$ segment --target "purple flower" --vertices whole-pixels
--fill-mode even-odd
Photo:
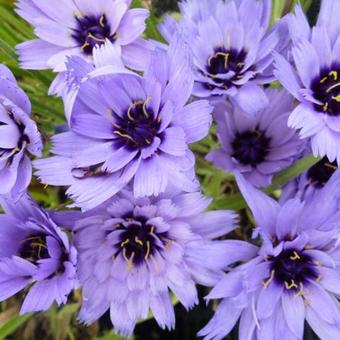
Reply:
[[[75,223],[74,238],[79,257],[79,277],[83,291],[83,303],[79,318],[83,322],[92,323],[109,309],[111,318],[115,331],[126,336],[131,335],[137,321],[146,318],[150,309],[160,327],[171,329],[175,326],[175,317],[173,307],[170,297],[169,290],[173,292],[186,309],[193,307],[198,301],[195,283],[212,286],[221,276],[220,269],[226,266],[234,257],[240,241],[212,241],[212,239],[225,234],[234,229],[235,214],[229,211],[214,211],[204,212],[211,201],[198,193],[183,193],[168,191],[157,198],[153,197],[135,198],[131,191],[122,191],[112,202],[105,213],[101,211]],[[230,242],[230,248],[224,247],[224,242]]]
[[[114,74],[100,75],[82,83],[73,107],[70,120],[71,131],[54,136],[52,151],[56,156],[34,162],[38,170],[37,174],[44,183],[69,186],[67,193],[82,210],[88,210],[106,201],[118,192],[128,183],[132,181],[135,196],[157,195],[165,190],[166,186],[170,184],[185,191],[195,191],[198,186],[194,173],[194,157],[187,145],[202,139],[208,133],[211,122],[211,114],[212,108],[207,101],[197,101],[186,105],[192,91],[193,81],[187,47],[177,37],[166,52],[160,51],[155,52],[149,67],[144,76],[125,74]]]
[[[40,156],[42,148],[42,141],[35,122],[31,119],[31,105],[29,100],[25,93],[19,88],[13,75],[9,69],[3,65],[0,65],[0,195],[9,195],[15,200],[25,191],[31,181],[32,173],[32,168],[30,159],[27,154],[29,153],[35,156]]]
[[[336,297],[340,294],[340,256],[339,233],[340,212],[338,209],[340,176],[334,176],[319,193],[317,198],[304,203],[297,199],[288,200],[282,207],[274,200],[248,184],[241,175],[237,175],[238,183],[241,191],[252,211],[257,224],[256,235],[262,243],[255,251],[252,259],[231,269],[210,292],[207,299],[222,299],[212,320],[198,333],[206,339],[221,339],[230,332],[239,319],[239,339],[274,339],[283,334],[285,339],[303,339],[304,326],[305,320],[321,339],[338,339],[340,335],[340,305]],[[242,246],[239,253],[242,254]]]
[[[340,64],[339,54],[340,50],[340,27],[338,16],[340,9],[340,2],[336,0],[324,0],[322,5],[318,20],[317,25],[311,29],[300,6],[296,6],[295,15],[291,14],[287,22],[288,22],[293,44],[292,53],[295,68],[284,58],[278,54],[275,56],[276,70],[275,74],[282,84],[300,103],[289,117],[288,124],[299,131],[301,138],[310,138],[312,150],[315,156],[327,156],[331,162],[340,159]]]
[[[178,25],[168,16],[164,25],[159,27],[165,38],[169,38],[175,31],[180,31],[186,38],[192,48],[195,67],[195,85],[193,94],[198,97],[218,98],[227,96],[245,112],[251,114],[264,108],[269,103],[261,86],[273,81],[272,53],[274,49],[281,48],[282,37],[280,24],[268,32],[268,28],[271,10],[271,1],[244,0],[240,1],[229,0],[225,1],[219,0],[215,1],[207,0],[198,1],[188,0],[180,3],[182,18]]]
[[[295,197],[299,198],[302,200],[309,200],[315,195],[323,188],[330,179],[337,171],[338,167],[336,162],[330,162],[326,156],[319,161],[311,167],[300,176],[287,184],[283,189],[282,194],[280,198],[280,202],[284,202],[289,199]]]
[[[74,247],[70,245],[66,234],[56,225],[47,212],[40,209],[26,194],[18,202],[3,201],[2,204],[6,214],[0,214],[0,300],[3,301],[24,289],[29,289],[22,306],[21,313],[47,310],[55,300],[58,305],[66,303],[67,297],[74,287],[76,275],[76,252]]]
[[[146,50],[150,49],[150,43],[139,38],[145,29],[145,20],[149,14],[147,10],[139,8],[135,9],[128,9],[132,0],[98,0],[94,1],[82,0],[60,0],[57,5],[45,1],[31,0],[18,0],[17,5],[17,13],[34,26],[38,39],[25,42],[17,46],[21,67],[29,69],[52,69],[56,72],[65,71],[67,57],[77,55],[91,60],[94,47],[102,44],[107,40],[121,48],[121,55],[124,62],[127,66],[138,69],[143,68],[148,59],[148,54]]]
[[[265,109],[261,111],[254,117],[247,116],[239,109],[226,102],[221,102],[216,105],[215,110],[215,117],[217,124],[217,131],[219,140],[221,144],[221,148],[209,153],[207,159],[212,162],[218,167],[226,171],[232,171],[239,170],[253,185],[260,186],[266,186],[270,184],[274,174],[289,166],[300,155],[304,148],[305,143],[301,141],[293,129],[287,127],[287,119],[294,107],[293,98],[285,91],[271,88],[266,90],[266,95],[269,99],[270,103]]]

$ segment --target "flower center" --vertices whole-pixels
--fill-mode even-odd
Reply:
[[[147,105],[148,100],[143,101],[141,100],[132,103],[128,109],[124,118],[116,116],[116,122],[114,125],[115,129],[113,132],[117,139],[121,141],[122,146],[126,145],[134,149],[144,148],[150,146],[158,132],[160,125],[160,117],[154,118],[154,113]]]
[[[35,264],[37,264],[38,261],[42,259],[50,258],[50,257],[46,243],[46,236],[42,234],[40,235],[31,235],[24,239],[21,243],[21,244],[20,248],[18,252],[18,256],[27,260]]]
[[[340,115],[340,67],[335,67],[329,70],[322,71],[319,78],[314,80],[311,87],[312,88],[315,99],[319,100],[322,104],[314,104],[314,106],[317,111],[325,113],[331,116],[336,116]]]
[[[278,284],[284,285],[287,290],[301,290],[303,286],[308,279],[317,280],[319,275],[316,265],[310,256],[303,253],[294,249],[288,249],[281,252],[278,256],[270,258],[269,259],[271,262],[271,277],[265,281],[263,283],[265,287],[269,285],[273,279]]]
[[[92,55],[93,48],[97,45],[100,45],[104,43],[106,39],[112,42],[116,41],[116,35],[111,33],[111,28],[109,24],[105,15],[99,16],[101,17],[93,16],[76,17],[77,24],[77,28],[73,30],[72,37],[78,42],[81,49],[84,53],[88,55]]]
[[[246,165],[256,166],[264,161],[269,152],[270,138],[266,137],[264,133],[258,129],[244,132],[242,133],[237,133],[233,142],[232,141],[232,146],[233,152],[232,156],[240,162],[241,164]]]
[[[127,227],[119,224],[116,230],[121,230],[120,239],[119,243],[115,245],[118,248],[115,254],[115,257],[121,253],[129,265],[139,265],[150,258],[157,251],[162,250],[167,241],[167,233],[157,233],[155,226],[148,224],[146,219],[139,217],[137,219],[133,218],[125,218],[132,223]]]
[[[232,81],[242,79],[243,76],[242,71],[244,67],[245,63],[245,59],[247,54],[245,50],[237,51],[233,49],[228,50],[224,48],[219,48],[215,50],[215,54],[209,57],[207,64],[206,69],[208,73],[209,77],[213,78],[216,83],[221,83],[222,87],[228,88],[232,83]],[[229,73],[230,71],[230,76],[228,80],[218,76],[220,75]]]
[[[307,173],[307,177],[310,183],[316,187],[320,188],[324,186],[328,181],[333,174],[337,169],[337,164],[334,160],[334,162],[330,162],[327,157],[324,157],[323,159],[318,162],[309,169]]]

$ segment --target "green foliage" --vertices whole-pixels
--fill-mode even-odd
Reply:
[[[6,322],[0,327],[0,340],[5,339],[9,335],[13,333],[28,320],[34,315],[32,314],[27,314],[25,315],[16,315]]]

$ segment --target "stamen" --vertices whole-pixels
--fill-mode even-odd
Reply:
[[[155,227],[153,226],[151,226],[150,230],[150,234],[153,234],[154,232]]]
[[[143,112],[146,117],[146,118],[150,118],[150,116],[148,112],[147,111],[146,106],[151,99],[151,96],[148,96],[146,100],[144,101],[143,106]]]
[[[301,258],[297,252],[295,251],[293,251],[294,256],[291,256],[290,259],[293,260],[300,260]]]
[[[104,19],[105,21],[105,17],[103,14],[100,18],[99,23],[101,27],[105,28]]]
[[[129,239],[128,240],[127,238],[125,241],[121,243],[121,246],[122,248],[131,241]]]
[[[336,96],[332,96],[332,99],[338,102],[340,102],[340,94]]]
[[[338,76],[337,71],[334,71],[334,70],[330,72],[329,75],[334,77],[334,81],[337,81]]]
[[[159,115],[157,118],[157,123],[160,124],[161,122],[161,117]]]
[[[298,287],[295,282],[296,281],[292,280],[291,281],[290,285],[286,280],[284,283],[287,290],[289,290],[293,288],[298,288]]]
[[[329,168],[333,170],[337,170],[337,166],[334,165],[329,163],[325,163],[324,165]]]
[[[304,295],[304,286],[302,282],[301,281],[299,285],[300,287],[300,288],[298,292],[294,295],[294,298],[297,298]]]
[[[326,112],[328,109],[329,105],[328,101],[327,103],[325,103],[323,107],[323,111]]]
[[[145,256],[145,260],[147,260],[150,254],[151,246],[150,245],[150,241],[148,241],[146,242],[147,248]]]
[[[321,84],[325,82],[326,80],[327,82],[328,77],[326,76],[320,80],[320,82]]]
[[[82,46],[81,47],[82,52],[86,47],[90,46],[90,43],[87,41],[86,40]]]
[[[135,238],[135,242],[140,245],[143,246],[144,245],[143,242],[139,239],[138,239],[137,235]]]
[[[335,84],[330,87],[326,90],[326,93],[328,93],[332,91],[334,89],[340,86],[340,82],[339,82]]]
[[[88,32],[88,37],[98,42],[105,42],[105,39],[103,38],[99,38],[95,36],[90,32],[89,34]]]
[[[266,288],[267,288],[274,278],[275,274],[275,270],[272,270],[271,273],[270,277],[266,280],[262,281],[263,286]]]
[[[135,144],[137,144],[137,142],[130,136],[126,134],[124,134],[119,131],[114,131],[113,133],[118,135],[124,138],[126,138],[133,142]]]

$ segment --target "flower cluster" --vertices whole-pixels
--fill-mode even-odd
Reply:
[[[340,174],[337,163],[340,159],[340,26],[337,16],[340,11],[340,0],[323,0],[316,25],[311,28],[300,4],[284,18],[272,23],[272,0],[181,0],[179,22],[168,16],[158,28],[168,44],[145,38],[144,32],[149,11],[141,8],[131,8],[131,0],[60,0],[57,9],[44,0],[17,0],[16,12],[33,26],[37,39],[21,43],[16,47],[21,68],[34,70],[51,69],[57,74],[48,92],[60,96],[65,108],[65,127],[51,137],[51,148],[42,154],[43,144],[35,122],[32,118],[30,101],[6,66],[0,65],[0,202],[4,210],[0,217],[0,302],[24,290],[21,313],[45,311],[54,303],[65,304],[75,288],[83,291],[78,320],[90,325],[108,312],[115,332],[127,337],[131,336],[138,321],[152,313],[160,328],[175,328],[174,297],[188,310],[198,303],[197,284],[212,288],[206,300],[221,299],[211,320],[198,334],[206,339],[220,340],[229,334],[239,320],[239,339],[276,339],[284,333],[287,339],[303,339],[305,321],[321,339],[340,339]],[[203,196],[197,166],[204,165],[209,173],[215,166],[233,177],[254,217],[242,213],[255,225],[252,238],[235,239],[242,233],[235,232],[239,218],[235,211],[208,209],[213,199]],[[71,211],[54,212],[41,208],[31,197],[28,190],[32,176],[32,163],[37,177],[44,186],[63,187]],[[290,172],[281,173],[311,153],[321,157],[309,168],[298,169],[293,180]],[[261,187],[272,193],[272,197],[260,191]],[[218,192],[225,197],[225,186]],[[212,142],[206,147],[206,136]]]

